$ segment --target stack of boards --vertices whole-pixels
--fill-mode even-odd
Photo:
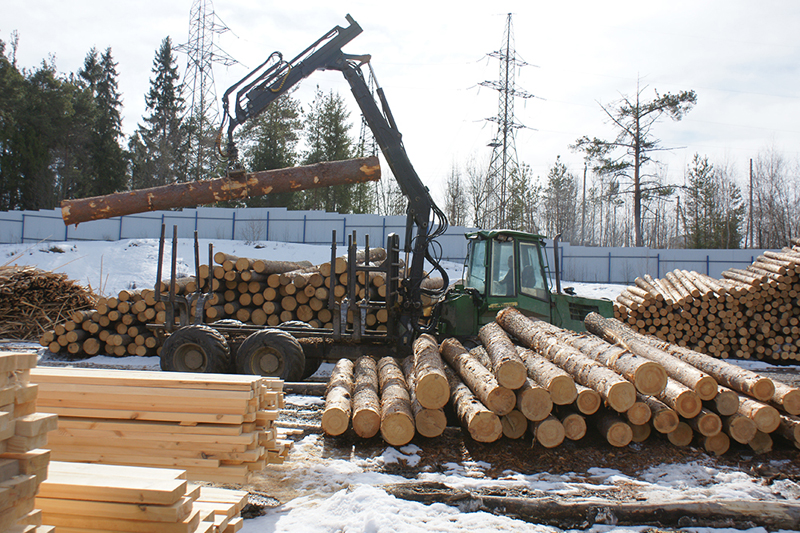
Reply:
[[[56,415],[36,413],[37,386],[29,382],[30,371],[36,364],[36,355],[24,353],[2,353],[0,357],[0,532],[50,532],[52,528],[42,526],[42,512],[36,508],[34,498],[47,474],[50,457],[48,450],[41,448],[47,444],[47,432],[56,428]]]
[[[188,480],[243,484],[248,482],[252,472],[262,470],[267,463],[282,463],[291,447],[291,441],[279,439],[274,423],[283,404],[282,380],[257,376],[63,368],[38,368],[30,371],[31,381],[39,385],[39,405],[42,410],[58,414],[58,429],[50,435],[49,446],[53,460],[152,467],[185,469]]]
[[[185,470],[106,465],[84,464],[53,461],[50,465],[49,477],[40,487],[35,506],[41,510],[43,523],[56,526],[56,531],[66,533],[100,531],[171,533],[233,533],[242,528],[243,520],[239,515],[247,500],[247,492],[198,486],[187,483]]]

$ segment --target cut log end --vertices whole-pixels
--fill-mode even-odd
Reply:
[[[450,395],[450,389],[446,377],[442,374],[430,373],[417,378],[415,391],[417,399],[421,406],[427,409],[438,409],[444,407],[448,402]]]
[[[719,385],[714,378],[710,376],[705,376],[697,382],[694,388],[695,392],[700,399],[704,401],[711,400],[718,394]]]
[[[478,442],[494,442],[500,438],[503,434],[502,424],[499,417],[494,413],[490,411],[482,411],[475,414],[471,421],[468,429],[471,437]]]
[[[713,404],[716,412],[722,416],[730,416],[736,413],[739,407],[739,395],[730,389],[719,387],[717,396],[713,400]]]
[[[630,426],[632,433],[632,442],[640,443],[646,441],[649,437],[651,433],[651,424],[645,424],[639,425],[631,424]]]
[[[765,406],[753,413],[752,418],[759,430],[764,433],[770,433],[776,430],[780,424],[780,415],[777,410],[769,406]]]
[[[528,427],[528,420],[523,413],[515,409],[501,418],[501,422],[504,436],[513,439],[518,439],[525,435]]]
[[[660,433],[664,434],[668,434],[676,430],[680,420],[676,412],[670,409],[665,409],[655,414],[651,419],[653,427]]]
[[[647,404],[643,402],[637,402],[624,414],[630,423],[636,425],[645,425],[651,419],[651,410]]]
[[[722,429],[722,422],[719,416],[714,413],[703,411],[695,419],[696,428],[701,435],[709,437],[719,434]]]
[[[552,403],[556,405],[568,405],[573,403],[577,397],[577,390],[574,381],[571,377],[564,375],[560,376],[557,376],[551,380],[549,390]]]
[[[723,419],[723,426],[727,434],[734,440],[742,444],[746,444],[755,437],[757,431],[757,427],[754,421],[744,416],[737,414]]]
[[[702,437],[701,442],[703,447],[707,453],[719,456],[727,452],[730,446],[730,438],[724,433],[720,432],[715,435]]]
[[[535,421],[539,421],[545,419],[551,412],[553,404],[548,391],[539,387],[534,386],[527,387],[517,392],[517,408],[528,420]]]
[[[695,392],[685,390],[676,397],[675,404],[675,408],[680,415],[685,418],[694,418],[699,414],[702,408],[702,403]]]
[[[447,420],[443,409],[421,409],[415,416],[415,424],[417,432],[421,435],[428,438],[432,438],[440,436],[443,432],[447,424]]]
[[[587,431],[587,425],[584,417],[576,413],[571,413],[561,418],[561,422],[564,428],[565,438],[575,441],[582,439],[585,435]]]
[[[331,409],[326,409],[322,416],[321,423],[325,433],[331,436],[337,436],[342,434],[349,428],[349,412],[339,408],[329,408]]]
[[[503,387],[496,387],[488,393],[485,404],[488,409],[500,416],[506,415],[514,409],[517,401],[514,391]]]
[[[412,439],[415,433],[415,426],[414,422],[407,412],[394,412],[383,417],[381,425],[381,435],[386,442],[393,446],[402,446],[408,444]]]
[[[620,381],[610,386],[608,396],[608,403],[611,408],[620,413],[624,413],[633,406],[636,401],[636,389],[633,384],[627,381]]]
[[[505,360],[494,369],[497,380],[501,386],[511,390],[516,390],[523,386],[527,378],[527,368],[521,360]]]
[[[762,401],[769,401],[773,396],[775,392],[775,386],[771,379],[767,378],[760,378],[753,384],[751,392],[753,397]]]
[[[362,438],[370,438],[376,435],[380,429],[381,423],[380,415],[376,410],[366,409],[356,411],[353,415],[352,424],[355,433]]]
[[[800,389],[793,388],[784,394],[783,394],[779,402],[781,406],[788,414],[796,416],[796,415],[800,415]]]
[[[667,436],[669,440],[673,445],[680,446],[688,446],[692,442],[693,436],[693,431],[689,425],[684,422],[679,422],[675,430],[669,433]]]
[[[536,442],[547,448],[552,448],[561,444],[565,437],[565,429],[561,422],[553,415],[549,415],[547,418],[541,421],[532,423],[532,431]]]
[[[585,415],[591,415],[597,412],[602,402],[602,399],[596,391],[586,388],[582,388],[577,394],[575,405],[579,412]]]
[[[637,390],[641,393],[647,395],[655,395],[662,391],[666,385],[667,381],[667,374],[662,365],[652,361],[648,361],[640,365],[636,370],[634,379]]]

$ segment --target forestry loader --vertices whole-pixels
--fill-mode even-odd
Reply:
[[[240,125],[258,116],[274,101],[316,70],[338,70],[343,74],[393,174],[408,201],[405,243],[395,234],[388,235],[385,260],[379,265],[357,261],[356,234],[349,236],[347,284],[344,299],[334,300],[336,276],[332,276],[327,308],[333,313],[332,329],[323,329],[293,322],[270,328],[226,321],[206,323],[202,307],[210,294],[199,291],[189,296],[178,296],[174,288],[177,232],[173,236],[172,273],[166,325],[151,325],[164,340],[160,363],[164,370],[204,372],[235,372],[276,376],[292,382],[311,376],[322,361],[365,354],[398,356],[410,353],[413,340],[420,334],[429,333],[439,337],[472,337],[504,307],[514,306],[525,314],[570,329],[583,330],[583,319],[590,311],[613,317],[612,303],[608,300],[593,300],[562,293],[555,268],[557,290],[552,292],[548,285],[550,270],[543,253],[544,237],[512,230],[480,231],[466,235],[469,241],[463,279],[450,286],[446,271],[439,262],[437,238],[447,230],[447,218],[437,206],[411,164],[382,89],[377,87],[378,104],[364,77],[362,66],[371,68],[369,55],[349,55],[341,49],[363,30],[350,15],[346,16],[349,26],[333,28],[289,62],[278,51],[223,94],[224,116],[220,135],[227,124],[228,175],[241,174],[233,132]],[[355,281],[361,271],[363,277],[377,272],[387,280],[386,297],[380,301],[357,295]],[[389,311],[385,331],[366,327],[365,315],[376,308]],[[424,269],[426,260],[444,281],[432,289]],[[436,301],[430,316],[424,316],[423,301]],[[332,264],[337,257],[336,236],[334,231],[331,252]],[[157,288],[161,282],[160,268],[164,241],[162,232]],[[365,257],[370,257],[368,238],[364,247]],[[195,262],[199,263],[199,251],[195,245]]]

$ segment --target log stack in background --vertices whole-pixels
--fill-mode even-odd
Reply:
[[[426,409],[432,414],[442,407],[419,405],[442,394],[442,374],[448,383],[450,407],[469,436],[478,442],[493,442],[502,437],[519,438],[527,434],[544,447],[558,447],[565,439],[578,440],[592,432],[618,448],[633,442],[644,443],[659,436],[680,447],[694,443],[712,454],[724,454],[733,442],[748,445],[758,453],[770,450],[774,439],[784,439],[800,449],[800,390],[720,360],[630,329],[620,321],[591,314],[584,321],[590,333],[574,333],[540,321],[532,321],[514,308],[499,312],[495,323],[488,324],[480,331],[482,344],[468,351],[457,339],[445,339],[438,347],[433,337],[421,336],[414,344],[414,354],[402,363],[418,434],[428,437],[438,436],[444,428],[429,434],[421,429],[419,413]],[[351,410],[352,383],[364,379],[348,360],[342,360],[336,368],[351,369],[344,379],[338,376],[330,382],[328,404],[340,414],[342,422],[335,429],[323,427],[328,434],[340,434]],[[432,389],[420,389],[426,382]]]
[[[175,467],[186,470],[188,479],[229,483],[247,483],[251,472],[263,469],[266,464],[284,462],[292,442],[280,439],[274,423],[283,404],[282,381],[258,376],[151,372],[147,371],[52,368],[39,368],[31,371],[31,380],[38,385],[40,409],[59,414],[58,429],[50,435],[49,447],[54,460],[153,467]]]
[[[0,353],[0,531],[29,530],[24,528],[29,525],[32,531],[43,533],[50,530],[42,526],[41,508],[35,505],[35,497],[43,481],[47,478],[51,454],[46,448],[48,441],[48,433],[56,428],[57,415],[37,412],[37,386],[30,382],[30,373],[36,364],[36,353]]]
[[[635,280],[635,285],[626,289],[616,298],[614,315],[638,331],[710,355],[723,358],[729,357],[766,359],[774,362],[800,359],[800,251],[799,245],[776,252],[766,252],[745,269],[730,269],[722,272],[722,279],[714,279],[700,273],[676,269],[659,280],[646,275]]]

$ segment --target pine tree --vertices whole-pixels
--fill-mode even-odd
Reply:
[[[560,159],[558,155],[556,161],[547,176],[547,187],[544,191],[544,214],[545,230],[548,235],[554,236],[560,233],[564,242],[572,242],[575,238],[576,219],[578,211],[577,196],[577,184],[575,176],[569,172],[565,164]]]
[[[181,95],[182,87],[180,83],[171,40],[168,36],[163,40],[154,60],[152,72],[156,75],[151,80],[150,88],[145,98],[146,108],[149,114],[144,120],[145,124],[139,126],[136,139],[132,139],[133,149],[139,152],[131,159],[131,188],[141,188],[165,185],[188,180],[187,162],[190,155],[186,151],[188,140],[187,130],[181,118],[184,110],[184,101]]]
[[[740,190],[736,184],[711,164],[706,157],[695,154],[687,170],[688,185],[686,189],[685,208],[683,214],[683,223],[686,235],[686,248],[738,248],[742,239],[741,226],[744,219],[745,209]]]

